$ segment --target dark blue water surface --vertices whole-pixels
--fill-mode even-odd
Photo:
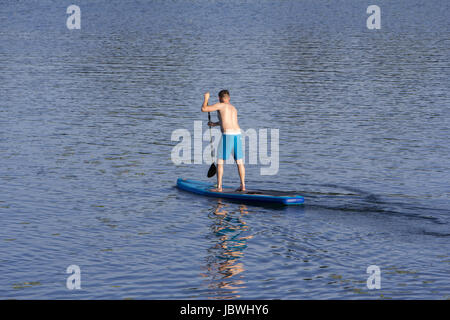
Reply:
[[[450,1],[215,1],[60,1],[1,1],[0,13],[0,298],[101,299],[223,299],[227,298],[326,299],[450,299],[450,152],[449,148],[450,106]],[[201,120],[207,138],[206,115],[200,112],[203,92],[211,91],[213,99],[221,88],[229,89],[243,129],[279,129],[279,169],[277,175],[261,176],[261,164],[247,165],[247,187],[293,191],[305,196],[305,206],[282,209],[235,203],[193,195],[174,188],[178,176],[207,181],[208,164],[173,164],[170,153],[178,141],[171,141],[172,131],[184,128],[194,133],[194,121]],[[66,8],[73,3],[81,7],[81,30],[66,29]],[[381,7],[381,30],[366,29],[367,7],[373,3]],[[75,264],[81,268],[81,290],[66,289],[67,266]],[[375,264],[381,269],[381,289],[368,290],[366,268]],[[225,166],[225,183],[238,185],[237,169],[232,165]]]

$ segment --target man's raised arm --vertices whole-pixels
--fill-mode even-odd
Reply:
[[[209,106],[208,105],[209,98],[210,96],[209,92],[208,92],[204,94],[204,99],[201,110],[203,112],[211,112],[216,111],[221,109],[222,105],[222,103],[217,103],[213,105]]]

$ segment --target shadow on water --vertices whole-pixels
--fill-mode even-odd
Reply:
[[[248,213],[246,205],[240,204],[238,210],[235,210],[228,204],[219,199],[216,206],[211,213],[211,234],[206,236],[212,240],[212,246],[208,249],[205,261],[205,272],[201,274],[205,279],[208,288],[211,292],[210,299],[234,299],[240,297],[240,289],[245,288],[245,279],[244,275],[245,267],[241,260],[247,246],[247,240],[252,238],[252,235],[246,234],[249,228],[244,219],[245,215]]]
[[[441,214],[448,214],[442,210],[424,207],[410,199],[406,202],[399,197],[390,199],[386,199],[385,197],[353,187],[331,184],[307,184],[305,190],[288,191],[293,193],[300,194],[305,197],[305,206],[309,208],[319,208],[344,212],[358,212],[378,214],[386,214],[392,217],[409,218],[413,219],[426,220],[438,224],[447,224],[438,216]],[[424,212],[433,212],[432,215],[424,214]]]

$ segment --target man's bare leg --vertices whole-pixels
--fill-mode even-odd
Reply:
[[[222,187],[223,169],[223,163],[218,163],[217,178],[217,187],[218,191],[222,191]]]
[[[211,190],[211,191],[215,191],[220,192],[222,191],[222,187],[223,169],[223,161],[222,163],[218,161],[217,168],[217,188]]]
[[[240,183],[241,181],[240,187],[236,190],[239,191],[244,191],[246,190],[245,185],[245,168],[242,159],[238,160],[236,162],[237,165],[240,178]]]

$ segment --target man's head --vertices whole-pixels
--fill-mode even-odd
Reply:
[[[218,95],[219,97],[219,101],[222,103],[229,103],[230,99],[230,95],[228,90],[221,90]]]

